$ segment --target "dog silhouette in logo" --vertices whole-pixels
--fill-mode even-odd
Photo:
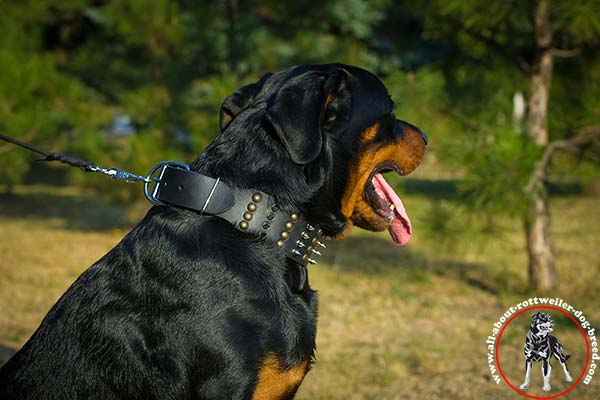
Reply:
[[[568,370],[566,362],[572,356],[563,354],[563,348],[556,338],[548,333],[553,331],[554,322],[548,313],[537,312],[532,317],[530,330],[527,334],[524,349],[525,363],[526,369],[524,382],[519,388],[523,390],[529,388],[531,371],[533,362],[542,362],[543,390],[547,392],[551,390],[550,380],[552,368],[550,362],[552,356],[559,360],[564,372],[566,382],[572,382],[573,380]]]

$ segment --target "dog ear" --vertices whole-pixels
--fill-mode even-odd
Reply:
[[[333,130],[338,122],[347,120],[350,114],[351,106],[351,95],[349,87],[347,72],[340,68],[328,75],[323,75],[322,71],[307,72],[289,80],[271,100],[265,118],[272,126],[288,152],[292,161],[298,164],[306,164],[314,161],[321,151],[323,140],[322,135],[324,130]]]
[[[222,132],[238,114],[242,110],[250,104],[262,89],[266,80],[273,74],[271,73],[267,73],[257,82],[242,87],[225,99],[221,106],[220,113],[220,128]]]

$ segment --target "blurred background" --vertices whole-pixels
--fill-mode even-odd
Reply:
[[[321,295],[317,363],[299,392],[299,398],[389,399],[400,398],[517,398],[506,384],[496,385],[488,372],[485,339],[505,308],[535,295],[559,296],[585,312],[591,323],[600,321],[600,0],[565,1],[543,0],[504,1],[298,0],[294,2],[237,0],[201,1],[169,0],[0,0],[0,132],[51,150],[143,174],[156,162],[167,159],[191,162],[217,134],[219,105],[234,90],[271,72],[306,63],[342,62],[364,67],[382,78],[397,105],[396,116],[420,127],[431,139],[423,165],[409,177],[390,177],[412,218],[415,235],[407,247],[396,248],[387,235],[355,231],[345,241],[333,243],[324,263],[310,269],[311,284]],[[119,183],[68,167],[38,163],[33,154],[0,141],[0,363],[25,342],[51,306],[83,270],[115,245],[148,208],[139,185]],[[577,386],[570,398],[600,399],[600,378],[588,385]],[[563,335],[579,335],[576,328]],[[573,359],[584,356],[573,349]]]

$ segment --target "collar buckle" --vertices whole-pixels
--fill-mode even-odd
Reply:
[[[144,189],[144,193],[147,200],[154,205],[165,205],[158,197],[159,186],[164,175],[166,168],[170,166],[185,170],[190,172],[190,167],[186,164],[180,162],[168,160],[170,161],[162,161],[156,164],[150,169],[145,178]],[[160,169],[158,177],[154,178],[155,172]]]

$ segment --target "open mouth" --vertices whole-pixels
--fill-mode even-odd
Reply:
[[[392,238],[397,245],[405,245],[409,240],[412,234],[412,226],[402,201],[385,179],[382,174],[387,172],[394,171],[401,175],[404,175],[403,171],[392,161],[388,161],[381,164],[374,169],[366,183],[363,196],[366,202],[371,206],[375,213],[383,219]]]

